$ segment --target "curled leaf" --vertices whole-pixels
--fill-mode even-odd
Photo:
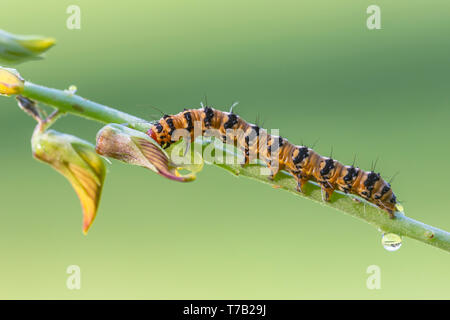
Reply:
[[[191,174],[185,175],[181,175],[176,168],[178,167],[171,162],[167,153],[150,137],[143,133],[118,124],[109,124],[101,129],[97,135],[96,150],[98,154],[116,159],[127,163],[144,167],[149,169],[169,179],[182,182],[187,182],[195,179],[195,175]]]
[[[6,95],[19,94],[23,91],[24,85],[24,81],[16,70],[8,68],[0,67],[0,95]]]
[[[42,54],[54,45],[56,41],[54,38],[31,35],[17,35],[9,33],[3,30],[0,30],[0,60],[8,64],[15,64],[30,60],[42,59]]]
[[[85,141],[74,136],[50,130],[43,132],[36,130],[32,138],[32,144],[33,156],[37,159],[49,164],[68,179],[78,196],[82,206],[83,212],[83,231],[85,235],[95,219],[100,199],[105,176],[106,170],[103,160],[96,153],[93,145]]]

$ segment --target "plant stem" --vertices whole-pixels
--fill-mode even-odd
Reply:
[[[312,182],[308,184],[305,195],[296,191],[296,182],[288,173],[280,172],[274,180],[269,180],[265,174],[261,174],[262,165],[252,164],[243,167],[239,164],[215,164],[238,176],[244,176],[291,192],[298,196],[315,201],[325,206],[331,207],[363,220],[376,227],[379,231],[392,233],[411,238],[450,252],[450,233],[415,220],[397,212],[394,220],[390,219],[385,212],[363,200],[356,202],[354,196],[336,192],[333,195],[330,202],[323,202],[320,186]],[[134,129],[145,132],[149,129],[150,123],[142,119],[97,103],[88,100],[72,93],[37,85],[26,81],[21,95],[50,105],[56,108],[61,112],[74,114],[83,117],[105,123],[127,124]],[[198,142],[204,150],[211,143],[211,141]],[[216,146],[213,152],[230,152],[223,148]]]
[[[146,121],[142,119],[106,106],[93,102],[75,94],[69,92],[46,87],[34,84],[26,81],[21,95],[47,104],[59,109],[60,112],[73,114],[93,120],[106,123],[113,123],[126,124],[132,128],[141,131],[146,131],[150,128],[150,124]]]

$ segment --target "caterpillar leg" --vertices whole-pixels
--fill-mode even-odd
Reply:
[[[389,214],[389,218],[392,219],[394,219],[395,218],[394,211],[383,206],[377,205],[379,208],[385,211]]]
[[[381,202],[376,203],[376,205],[381,209],[385,211],[389,214],[389,218],[392,219],[396,218],[395,217],[394,210],[391,209],[386,206]]]
[[[249,149],[248,151],[248,149],[244,149],[243,151],[242,149],[244,156],[244,163],[241,163],[241,167],[244,167],[250,163]]]
[[[303,193],[305,192],[305,186],[308,180],[307,177],[305,177],[299,174],[299,175],[296,176],[297,184],[297,188],[296,188],[298,192]]]
[[[388,215],[389,213],[389,218],[392,219],[396,218],[395,217],[393,210],[387,209]]]
[[[322,200],[327,202],[331,200],[330,199],[334,191],[333,187],[332,189],[328,184],[321,184],[322,198]]]
[[[394,212],[394,210],[392,210],[388,208],[387,208],[383,205],[378,205],[379,208],[384,210],[385,211],[389,214],[389,218],[392,219],[396,218],[395,217]]]
[[[270,180],[274,180],[275,177],[279,171],[279,168],[277,167],[271,167],[269,164],[268,167],[270,169],[271,173],[268,178]]]

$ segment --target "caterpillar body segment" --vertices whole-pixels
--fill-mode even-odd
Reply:
[[[185,135],[189,136],[192,142],[199,135],[214,135],[225,143],[233,144],[243,152],[246,165],[256,157],[266,163],[271,172],[270,178],[274,178],[280,170],[285,170],[292,174],[297,182],[297,190],[302,193],[308,180],[314,180],[321,186],[324,200],[329,201],[335,189],[336,190],[357,195],[374,204],[388,213],[393,218],[397,201],[389,183],[382,179],[380,174],[372,171],[365,171],[357,167],[345,165],[334,159],[320,155],[312,149],[305,146],[298,146],[281,137],[268,134],[266,130],[254,124],[248,123],[232,112],[223,112],[207,106],[199,109],[189,109],[172,116],[165,115],[156,123],[152,126],[148,133],[154,140],[164,148],[177,141],[183,136],[174,136],[176,130],[184,129]]]

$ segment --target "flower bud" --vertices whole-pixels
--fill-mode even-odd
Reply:
[[[3,30],[0,30],[0,60],[10,64],[19,63],[28,60],[34,60],[42,58],[41,54],[46,51],[56,43],[54,38],[30,35],[32,36],[17,35],[9,33]]]
[[[85,235],[92,224],[95,218],[98,207],[104,181],[106,170],[103,160],[96,153],[93,145],[83,140],[71,135],[57,132],[53,130],[49,130],[44,132],[35,131],[32,138],[32,149],[34,157],[49,164],[56,170],[68,179],[78,196],[82,206],[83,212],[83,231]]]
[[[0,67],[0,95],[6,95],[19,94],[23,91],[24,85],[24,81],[16,70],[14,69]]]
[[[143,133],[118,124],[109,124],[101,129],[97,135],[96,150],[98,154],[116,159],[127,163],[144,167],[149,169],[169,179],[184,182],[195,180],[195,175],[191,174],[185,175],[181,175],[177,170],[177,166],[173,165],[165,151],[152,139]]]

